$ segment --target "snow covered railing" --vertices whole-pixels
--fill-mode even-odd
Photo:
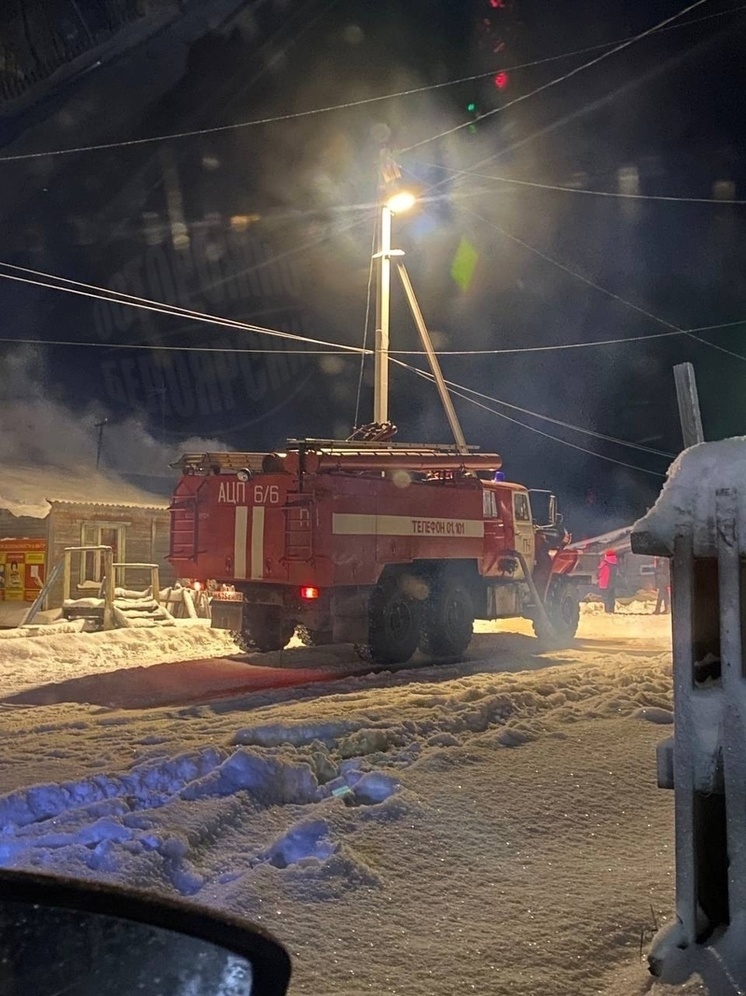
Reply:
[[[677,458],[657,505],[637,524],[632,536],[632,552],[672,557],[672,597],[674,708],[675,730],[673,739],[660,744],[658,751],[658,780],[661,787],[675,789],[676,921],[657,934],[649,955],[650,971],[675,984],[696,973],[704,979],[707,991],[742,992],[746,986],[746,670],[743,653],[746,606],[746,438],[695,446]]]
[[[198,619],[210,619],[210,600],[206,590],[195,590],[177,583],[171,587],[161,590],[159,597],[160,604],[170,612],[175,618]]]
[[[63,611],[66,618],[70,619],[80,616],[88,619],[89,625],[96,629],[108,630],[114,627],[111,608],[114,597],[113,549],[105,545],[88,545],[76,547],[65,547],[63,553]],[[83,597],[73,597],[72,588],[73,577],[75,573],[73,561],[81,555],[85,555],[90,553],[99,555],[103,577],[97,592],[97,596]],[[82,579],[78,578],[80,588]]]

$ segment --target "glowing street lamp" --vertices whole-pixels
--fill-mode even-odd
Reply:
[[[388,198],[385,205],[393,215],[403,213],[411,209],[416,204],[416,198],[414,194],[406,190],[402,190],[395,193]]]
[[[391,256],[402,256],[404,251],[391,249],[392,220],[393,214],[399,214],[411,209],[416,204],[416,197],[409,190],[398,190],[387,198],[381,205],[381,217],[379,250],[376,256],[379,260],[375,357],[374,421],[382,425],[388,421],[389,365],[390,320],[390,290]]]

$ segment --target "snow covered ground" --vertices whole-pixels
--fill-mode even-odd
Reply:
[[[420,660],[400,670],[258,692],[178,707],[121,709],[67,702],[32,707],[0,706],[0,863],[120,881],[182,895],[248,916],[266,925],[287,944],[296,962],[292,994],[483,994],[670,993],[674,990],[648,980],[641,952],[673,909],[673,797],[655,786],[654,743],[671,732],[670,618],[637,614],[633,608],[615,617],[587,610],[573,650],[541,654],[521,622],[478,634],[464,663],[435,666]],[[196,628],[190,634],[47,637],[1,642],[0,657],[17,688],[27,687],[34,658],[17,656],[44,641],[39,682],[85,673],[87,669],[142,665],[189,656],[184,645],[160,647],[159,640],[195,640],[192,657],[235,652],[220,635]],[[300,648],[284,652],[291,670],[323,653]],[[349,647],[324,650],[332,664],[350,653]]]
[[[37,636],[26,635],[24,630],[0,630],[0,667],[2,695],[7,696],[28,688],[90,674],[111,672],[120,669],[238,653],[238,648],[226,631],[210,629],[206,620],[178,620],[176,626],[157,630],[145,629],[121,629],[100,633],[59,634],[55,632]]]

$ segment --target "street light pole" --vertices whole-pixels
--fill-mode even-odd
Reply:
[[[374,410],[374,422],[381,426],[388,424],[389,380],[391,257],[401,257],[405,254],[401,249],[392,249],[392,219],[395,214],[409,210],[414,205],[416,198],[411,192],[402,189],[389,192],[388,198],[382,199],[378,251],[373,257],[378,260],[378,280],[376,304]],[[406,269],[399,258],[396,264],[409,306],[429,362],[432,372],[458,452],[468,454],[468,448],[431,339]],[[395,163],[389,160],[381,172],[381,194],[400,175]]]
[[[383,203],[381,211],[379,243],[377,257],[379,261],[376,309],[374,392],[374,421],[381,426],[388,421],[389,369],[391,254],[392,212],[387,205]]]

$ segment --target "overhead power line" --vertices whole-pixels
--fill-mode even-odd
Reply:
[[[541,414],[480,392],[461,384],[446,379],[446,384],[455,390],[460,390],[486,401],[492,402],[504,407],[532,417],[600,440],[673,460],[676,454],[602,433],[572,424],[565,421]]]
[[[606,191],[563,185],[545,183],[483,173],[475,170],[459,169],[433,163],[420,163],[423,167],[438,169],[460,176],[472,176],[504,183],[542,190],[607,198],[642,201],[723,205],[746,205],[746,199],[678,196],[629,193],[614,191]]]
[[[435,135],[417,142],[405,148],[398,150],[399,154],[405,154],[432,142],[455,133],[493,115],[506,110],[544,91],[562,83],[660,30],[667,25],[709,1],[707,0],[695,0],[695,2],[668,18],[620,43],[609,51],[605,52],[560,76],[553,79],[519,96],[503,105],[460,124],[444,130]]]
[[[735,352],[703,338],[690,331],[686,331],[685,334],[690,338],[708,347],[731,357],[744,361],[746,361],[746,356]]]
[[[742,325],[746,325],[746,319],[738,320],[701,326],[689,328],[686,332],[693,333],[704,331],[713,331],[727,328],[731,328]]]
[[[55,157],[88,152],[103,151],[214,134],[290,121],[350,109],[452,87],[492,77],[499,70],[514,72],[614,47],[617,52],[620,46],[638,41],[641,36],[634,35],[516,64],[503,64],[488,71],[441,82],[414,87],[376,96],[293,112],[198,129],[180,131],[135,139],[109,142],[5,156],[0,156],[0,162],[13,162],[46,157]],[[730,10],[717,12],[674,24],[662,22],[662,26],[650,29],[645,35],[652,35],[680,29],[705,21],[738,13],[746,9],[746,3]]]
[[[527,409],[475,390],[446,378],[445,383],[453,393],[460,391],[520,413],[599,440],[669,459],[674,460],[675,454],[605,434]],[[422,375],[432,382],[434,378],[430,372],[399,360],[392,360],[399,366]]]
[[[494,409],[487,405],[456,390],[452,390],[451,393],[492,414],[551,440],[612,464],[660,478],[665,478],[665,474],[625,462],[599,453],[553,435]]]
[[[643,335],[581,342],[534,346],[488,349],[462,350],[437,350],[439,356],[472,356],[505,355],[542,352],[548,352],[623,344],[670,337],[684,334],[683,330]],[[390,350],[391,355],[426,355],[425,351],[412,351]]]
[[[578,280],[643,316],[669,329],[672,333],[684,335],[699,343],[737,359],[746,360],[746,356],[742,355],[696,335],[696,331],[721,328],[744,323],[740,322],[709,326],[693,330],[684,329],[606,288],[509,232],[496,223],[469,209],[462,207],[462,209],[496,230],[507,238]]]
[[[347,354],[370,355],[373,351],[369,349],[325,341],[242,322],[238,322],[155,302],[88,284],[12,265],[13,269],[31,272],[61,283],[51,283],[0,272],[0,277],[46,288],[134,307],[138,307],[172,316],[183,317],[314,345],[332,347],[325,350],[312,349],[282,350],[288,352],[315,355],[339,355],[340,351]],[[544,421],[608,442],[661,456],[672,457],[668,453],[582,427],[514,405],[452,381],[447,381],[450,390],[469,401],[520,425],[525,424],[500,412],[488,408],[469,395],[485,399]],[[272,353],[278,350],[252,348],[167,346],[151,344],[81,342],[74,340],[44,340],[29,338],[1,338],[0,342],[8,342],[17,344],[89,347],[108,349],[128,349],[209,353]],[[527,425],[530,430],[603,459],[610,459]],[[432,375],[392,356],[391,361],[428,379]],[[648,473],[652,472],[617,461],[611,461],[621,465]],[[399,355],[406,355],[408,351],[399,351]],[[677,335],[686,330],[676,330]],[[65,283],[78,286],[64,286]]]
[[[343,351],[370,355],[374,351],[353,346],[318,340],[288,332],[213,315],[118,291],[27,267],[1,262],[0,266],[36,278],[43,278],[44,282],[18,277],[0,272],[0,278],[12,279],[50,289],[77,294],[112,303],[138,307],[170,315],[278,337],[303,342],[316,346],[327,346],[336,351]],[[550,351],[556,349],[565,349],[614,344],[626,342],[624,338],[585,343],[560,344],[553,346],[519,347],[506,349],[459,351],[440,351],[441,355],[467,355],[508,354],[518,352]],[[423,350],[413,351],[393,351],[400,355],[423,355]],[[629,341],[640,339],[662,337],[664,333],[653,336],[633,337]],[[479,215],[475,215],[481,220],[490,223]],[[682,330],[676,330],[675,334],[682,334]]]
[[[143,343],[98,342],[87,340],[55,340],[35,338],[0,337],[0,344],[6,343],[16,345],[80,347],[95,348],[110,350],[138,350],[169,352],[232,354],[249,354],[326,356],[330,355],[346,357],[350,354],[340,352],[339,348],[322,350],[312,349],[279,349],[267,347],[244,347],[224,346],[204,347],[181,345],[177,346]]]
[[[0,272],[0,277],[60,291],[67,292],[123,305],[138,307],[172,316],[192,318],[210,323],[273,336],[316,346],[332,347],[332,351],[338,355],[338,351],[369,356],[373,351],[369,349],[325,341],[242,322],[234,321],[166,305],[143,298],[118,292],[108,292],[93,285],[10,264],[0,264],[13,269],[31,273],[48,279],[41,281]],[[276,350],[261,350],[226,347],[201,347],[165,346],[151,344],[95,343],[66,340],[42,340],[27,338],[8,338],[1,341],[19,344],[85,346],[109,349],[139,349],[169,351],[234,353],[261,352],[276,352]],[[576,431],[619,444],[668,456],[669,454],[602,434],[516,406],[473,390],[463,385],[454,383],[453,387],[530,415]],[[408,369],[417,369],[402,361],[392,357],[392,361]],[[298,350],[294,352],[319,354],[316,350]],[[47,282],[56,279],[59,283]]]
[[[560,444],[613,464],[663,479],[664,474],[622,461],[602,454],[548,433],[497,410],[460,391],[456,387],[449,386],[449,392],[453,395],[459,397],[475,406],[496,416]],[[424,379],[432,380],[432,375],[425,371],[407,364],[400,364]]]
[[[649,319],[664,326],[676,334],[686,334],[685,330],[624,298],[587,277],[505,229],[497,223],[470,209],[462,207],[462,211],[466,212],[494,229],[511,241],[521,246],[535,255],[578,280]]]
[[[374,355],[374,349],[339,345],[326,349],[286,349],[279,350],[275,347],[253,347],[249,348],[229,347],[192,347],[184,345],[169,346],[137,343],[96,342],[88,340],[69,340],[9,337],[1,336],[0,343],[49,345],[54,346],[68,345],[101,348],[142,349],[201,352],[282,353],[316,355],[341,355],[346,356],[359,353],[362,357]],[[453,350],[438,350],[438,356],[445,357],[503,355],[571,349],[629,343],[686,334],[682,331],[591,342],[505,349],[463,351]],[[389,356],[427,356],[425,350],[389,350]],[[118,301],[114,298],[105,298],[115,304],[128,305],[127,301]],[[246,325],[246,331],[258,331]],[[239,323],[235,327],[241,330],[245,327]],[[60,287],[52,289],[65,290]]]
[[[0,343],[98,348],[105,349],[133,349],[170,352],[252,354],[270,354],[278,351],[264,348],[164,346],[145,344],[108,343],[86,342],[71,340],[47,340],[28,338],[7,338],[1,337]],[[646,473],[655,473],[602,455],[547,433],[491,408],[472,397],[459,391],[455,386],[449,386],[450,392],[491,413],[562,444],[616,464]],[[292,350],[282,349],[282,353],[317,355],[339,355],[338,351],[304,350]],[[392,358],[392,361],[426,379],[432,378],[427,372]],[[614,439],[617,444],[639,449],[641,445]],[[589,430],[566,423],[560,423],[576,431],[586,434]],[[529,414],[541,419],[556,421],[548,417],[525,410]]]
[[[176,317],[185,317],[191,320],[243,330],[288,340],[306,343],[316,346],[324,346],[355,353],[360,352],[360,347],[338,344],[293,333],[211,315],[162,303],[149,299],[110,290],[81,282],[37,271],[28,271],[48,279],[44,281],[14,274],[0,272],[0,278],[85,297],[133,307]],[[25,268],[3,263],[1,265],[14,270],[25,270]]]
[[[473,163],[471,169],[479,169],[496,160],[508,155],[529,143],[566,125],[577,118],[607,103],[631,87],[638,85],[641,81],[659,73],[665,69],[668,63],[657,66],[641,77],[621,87],[600,99],[587,104],[583,107],[563,116],[552,123],[534,130],[530,134]],[[681,28],[708,18],[696,18],[660,29],[662,32]],[[449,177],[428,186],[428,192],[434,192],[446,184],[451,182]],[[706,17],[719,16],[727,12],[717,12]],[[735,12],[741,8],[733,8]]]
[[[312,353],[316,355],[348,354],[372,355],[374,350],[305,337],[285,331],[213,315],[117,291],[30,268],[1,262],[1,267],[44,279],[43,281],[22,278],[0,272],[0,277],[121,305],[142,308],[178,317],[307,343],[313,346],[328,346],[326,350],[313,350],[305,349],[287,352]],[[569,274],[651,318],[671,327],[671,331],[636,336],[580,342],[535,346],[466,350],[438,350],[440,356],[459,356],[506,355],[539,352],[549,352],[623,344],[687,334],[713,348],[723,349],[697,337],[694,333],[746,324],[746,319],[687,329],[682,329],[672,325],[616,295],[508,232],[487,218],[470,211],[477,218]],[[27,339],[3,337],[0,341],[17,344],[34,343],[41,345],[68,345],[117,348],[147,348],[210,352],[214,347],[150,346],[133,343],[122,344],[98,343],[76,340]],[[407,356],[425,356],[424,350],[391,350],[390,355]],[[275,352],[275,350],[254,349],[240,350],[246,352]],[[738,353],[733,355],[743,359]]]

